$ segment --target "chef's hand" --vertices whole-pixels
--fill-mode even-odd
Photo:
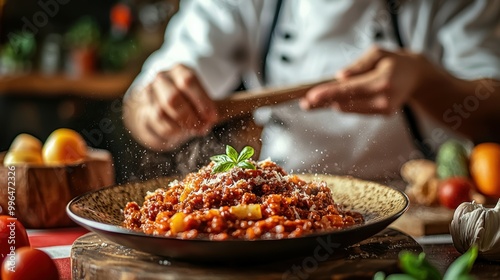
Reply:
[[[331,107],[346,112],[351,112],[367,114],[390,114],[398,110],[417,90],[419,85],[432,70],[433,66],[421,55],[402,51],[392,52],[374,47],[353,64],[338,73],[336,82],[325,83],[312,88],[300,102],[301,108],[305,110],[314,108]]]
[[[139,92],[133,92],[124,102],[124,122],[137,140],[150,149],[158,151],[166,151],[171,150],[195,136],[200,136],[208,133],[215,123],[217,118],[216,109],[214,103],[208,95],[193,70],[183,65],[176,65],[171,70],[158,73],[152,82]]]

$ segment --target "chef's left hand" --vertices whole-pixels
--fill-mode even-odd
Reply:
[[[337,75],[337,81],[319,85],[311,89],[300,102],[301,108],[305,110],[317,108],[331,107],[346,112],[352,112],[366,114],[391,114],[398,110],[411,96],[417,92],[420,84],[424,82],[434,69],[433,65],[422,55],[403,51],[391,52],[377,47],[373,47],[352,65],[340,71]]]

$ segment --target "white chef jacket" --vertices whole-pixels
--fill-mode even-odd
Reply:
[[[400,165],[418,152],[401,112],[388,116],[345,113],[329,109],[319,109],[305,112],[300,109],[296,100],[284,104],[256,110],[255,119],[264,125],[262,158],[269,157],[283,166],[290,172],[312,172],[349,175],[364,178],[382,180],[398,177]],[[213,99],[225,98],[243,80],[247,88],[263,87],[261,65],[264,47],[276,9],[276,1],[264,0],[194,0],[181,5],[180,11],[170,22],[166,32],[164,45],[149,58],[131,88],[145,86],[159,71],[166,70],[179,62],[194,68]],[[348,0],[284,0],[268,53],[265,67],[267,85],[273,86],[305,82],[334,76],[336,72],[359,58],[370,46],[377,44],[388,49],[396,49],[397,45],[385,1]],[[396,2],[400,4],[399,20],[402,39],[409,50],[425,54],[431,61],[441,65],[458,77],[468,79],[487,77],[500,78],[500,1],[477,0],[473,1],[461,0],[409,0]],[[417,108],[418,117],[428,144],[435,147],[447,137],[431,138],[430,134],[443,131],[445,136],[454,131],[446,131]]]

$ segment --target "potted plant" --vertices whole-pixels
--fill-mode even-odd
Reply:
[[[26,32],[17,32],[9,34],[9,39],[0,52],[0,73],[6,74],[10,74],[22,72],[26,72],[30,70],[32,65],[32,60],[34,56],[36,48],[36,42],[35,37],[32,33]]]
[[[96,21],[90,17],[83,17],[71,26],[65,35],[65,42],[68,48],[68,57],[66,67],[70,74],[76,76],[92,74],[96,68],[97,51],[100,37],[100,30]]]

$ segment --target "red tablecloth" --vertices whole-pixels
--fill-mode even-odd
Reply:
[[[71,279],[71,271],[70,254],[71,246],[76,239],[82,235],[88,232],[86,229],[79,227],[73,228],[56,229],[38,230],[28,230],[28,234],[30,241],[32,247],[43,250],[50,255],[57,265],[60,275],[60,279]]]

